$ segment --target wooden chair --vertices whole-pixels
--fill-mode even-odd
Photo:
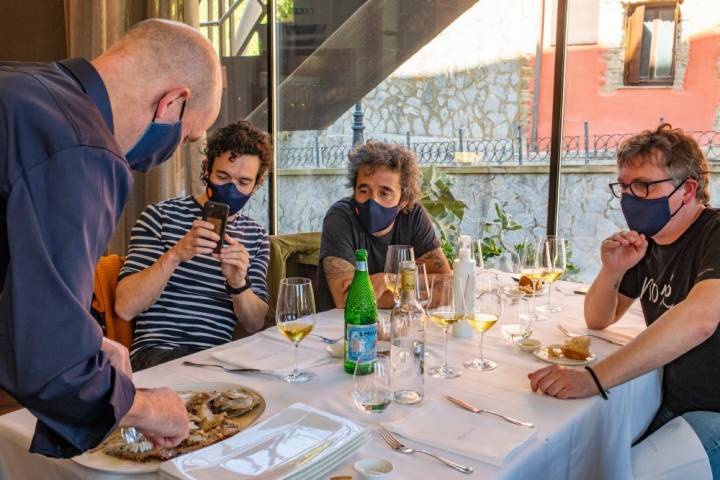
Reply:
[[[126,321],[117,316],[114,310],[115,297],[115,293],[118,281],[118,275],[123,263],[123,258],[115,254],[101,257],[96,265],[95,277],[94,296],[92,306],[94,310],[100,314],[104,328],[105,337],[118,342],[130,348],[133,332],[133,322]]]

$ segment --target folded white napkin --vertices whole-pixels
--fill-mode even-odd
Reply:
[[[568,325],[560,325],[568,331],[572,333],[584,334],[588,333],[603,338],[620,343],[624,345],[628,343],[638,335],[645,327],[639,326],[629,326],[615,325],[602,330],[594,330],[586,328],[575,327]]]
[[[497,466],[502,466],[512,453],[528,441],[536,432],[532,429],[512,424],[485,414],[476,414],[452,405],[432,400],[426,400],[420,408],[415,410],[404,418],[382,424],[386,429],[413,441]],[[480,409],[483,405],[477,405]]]
[[[294,367],[294,347],[291,343],[262,337],[255,337],[246,342],[241,342],[237,346],[212,353],[212,357],[222,362],[240,367],[255,368],[281,373],[289,373]],[[325,351],[312,348],[305,347],[304,342],[299,345],[298,359],[300,369],[307,369],[327,362],[331,359]]]

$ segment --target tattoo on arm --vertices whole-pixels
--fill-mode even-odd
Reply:
[[[421,256],[418,260],[424,263],[428,266],[429,273],[439,273],[444,272],[446,265],[449,270],[449,264],[442,251],[439,247]]]
[[[327,257],[323,259],[323,269],[328,280],[335,280],[353,274],[355,269],[351,263],[343,259],[336,257]]]

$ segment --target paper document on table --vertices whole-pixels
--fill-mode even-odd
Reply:
[[[469,458],[485,462],[497,466],[502,466],[509,456],[535,435],[535,431],[525,427],[512,424],[491,416],[469,412],[452,405],[430,400],[402,419],[382,424],[385,428],[415,442],[440,449],[450,453],[463,455]]]
[[[632,468],[635,480],[662,480],[709,479],[713,478],[707,454],[698,436],[686,421],[681,417],[676,417],[639,444],[632,448]]]
[[[271,371],[275,373],[289,373],[294,367],[294,347],[291,343],[259,337],[255,337],[245,342],[241,342],[234,347],[212,352],[211,357],[222,362],[240,367],[255,368]],[[302,343],[298,347],[299,369],[305,369],[317,366],[327,362],[331,359],[324,350],[309,348]]]

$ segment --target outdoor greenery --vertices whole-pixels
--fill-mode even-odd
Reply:
[[[430,216],[442,245],[442,249],[451,264],[454,259],[454,250],[459,232],[459,226],[463,219],[467,205],[462,201],[457,199],[454,195],[451,188],[454,184],[454,178],[432,166],[422,169],[421,203]]]
[[[465,215],[467,204],[456,198],[451,189],[455,182],[453,177],[433,166],[422,169],[421,202],[429,214],[441,243],[442,249],[451,266],[455,256],[455,252],[459,234],[459,226]],[[484,261],[491,259],[499,260],[503,257],[512,256],[511,262],[519,261],[524,247],[523,243],[511,244],[507,234],[511,232],[521,231],[524,227],[515,221],[505,210],[505,204],[495,201],[491,210],[495,214],[494,218],[486,220],[482,226],[482,239],[479,245],[479,251],[475,253],[481,255]],[[567,266],[564,279],[576,279],[579,275],[579,269],[571,260],[572,251],[567,245]],[[507,257],[503,261],[508,262]]]

